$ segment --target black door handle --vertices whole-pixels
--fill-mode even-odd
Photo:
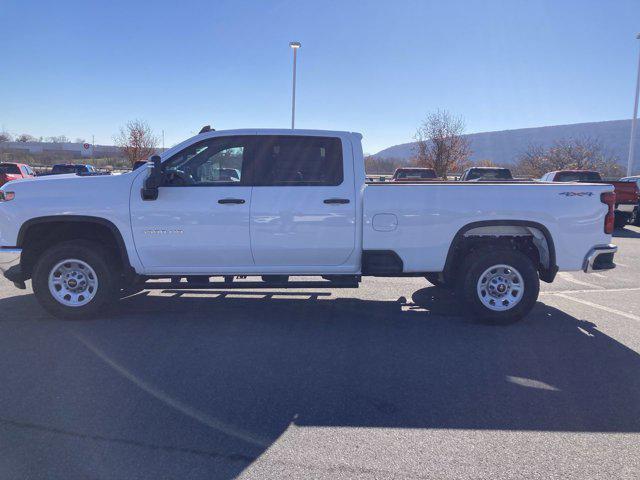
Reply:
[[[350,203],[350,200],[349,199],[337,198],[331,198],[329,199],[325,199],[324,202],[326,204],[346,204]]]
[[[218,200],[218,203],[221,204],[244,204],[245,202],[245,200],[243,199],[227,198],[223,199]]]

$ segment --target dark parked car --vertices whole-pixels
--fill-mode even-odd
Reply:
[[[434,169],[430,168],[397,168],[391,180],[391,181],[396,182],[416,182],[433,180],[437,179],[437,175]]]
[[[461,177],[460,181],[496,181],[514,180],[511,172],[508,168],[494,167],[473,167],[466,170]]]
[[[93,174],[98,173],[94,166],[86,164],[55,164],[50,173],[51,175],[68,174]]]

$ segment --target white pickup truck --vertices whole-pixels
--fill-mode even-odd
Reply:
[[[31,278],[35,295],[48,312],[61,317],[89,317],[103,312],[112,300],[141,288],[278,287],[356,287],[362,276],[422,276],[438,287],[455,287],[475,317],[501,324],[522,318],[534,306],[539,292],[539,280],[552,282],[558,270],[588,271],[614,268],[615,245],[610,245],[615,201],[611,186],[602,184],[493,183],[432,182],[428,183],[366,183],[360,133],[301,130],[236,130],[232,131],[206,131],[158,155],[145,167],[123,175],[103,176],[64,175],[8,182],[0,191],[0,269],[20,289]],[[322,281],[289,281],[290,276],[320,276]],[[261,281],[237,281],[238,276],[262,276]]]

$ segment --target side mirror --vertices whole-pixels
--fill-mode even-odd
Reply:
[[[153,155],[150,160],[153,164],[150,168],[149,176],[145,179],[141,194],[143,200],[156,200],[158,197],[158,189],[161,183],[162,178],[161,167],[161,158],[157,155]]]

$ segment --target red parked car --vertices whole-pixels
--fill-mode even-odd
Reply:
[[[31,178],[35,177],[35,172],[28,165],[17,163],[10,163],[6,162],[4,163],[0,163],[0,186],[1,186],[10,181],[25,178]]]

